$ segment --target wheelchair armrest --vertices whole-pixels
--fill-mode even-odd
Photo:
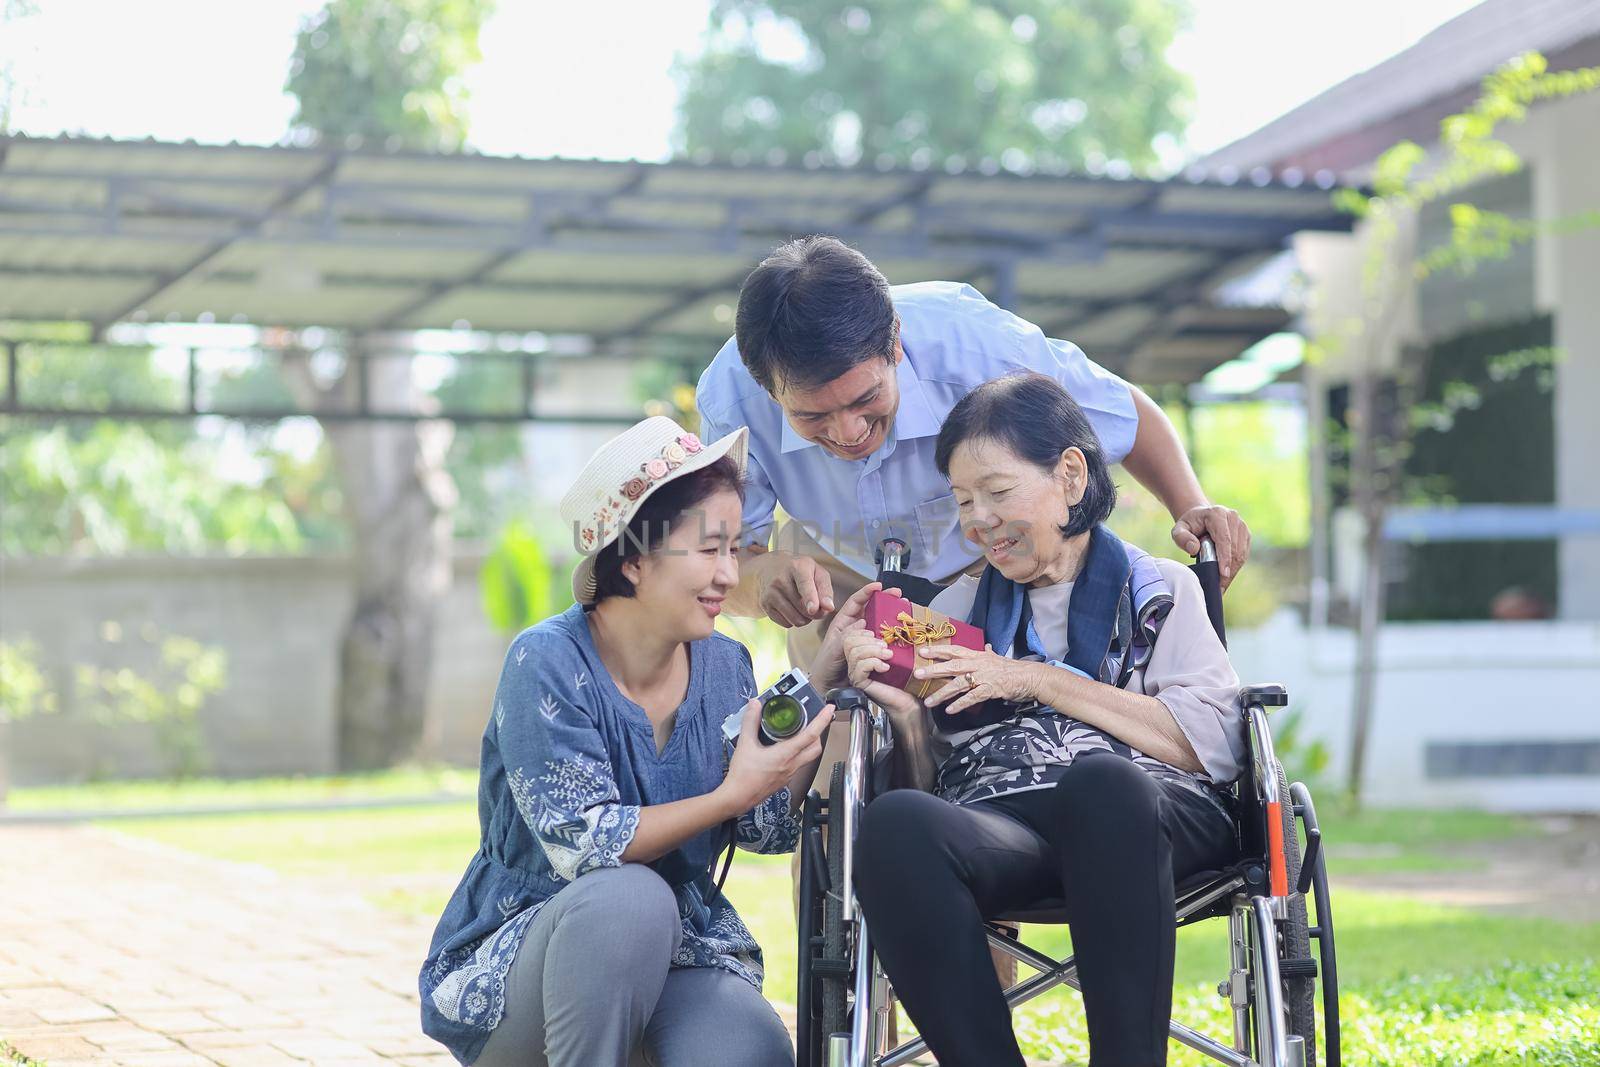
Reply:
[[[1241,704],[1246,707],[1257,704],[1269,709],[1288,705],[1287,687],[1280,683],[1261,683],[1243,687],[1240,692]]]

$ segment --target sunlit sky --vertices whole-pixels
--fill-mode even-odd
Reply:
[[[0,62],[10,63],[22,90],[13,115],[13,128],[34,135],[76,133],[120,137],[273,143],[285,134],[293,105],[282,89],[297,26],[322,0],[34,0],[39,12],[0,31]],[[658,160],[668,154],[677,93],[671,72],[673,59],[696,51],[706,22],[708,0],[503,0],[482,35],[484,61],[472,76],[471,142],[483,152]],[[1240,137],[1313,95],[1403,49],[1432,28],[1474,5],[1474,0],[1196,0],[1194,23],[1170,51],[1170,61],[1194,79],[1197,101],[1185,151],[1199,155]]]

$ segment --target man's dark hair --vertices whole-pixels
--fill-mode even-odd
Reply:
[[[863,254],[831,236],[809,236],[782,244],[748,275],[741,288],[736,319],[736,341],[744,365],[758,384],[774,395],[780,387],[814,388],[838,378],[858,364],[874,358],[894,360],[895,314],[887,280]]]
[[[705,501],[719,491],[732,490],[744,499],[744,481],[738,467],[731,458],[723,457],[701,469],[669,481],[645,500],[621,535],[600,550],[595,559],[596,604],[611,596],[633,597],[636,588],[622,571],[623,565],[658,547]]]
[[[948,477],[950,460],[957,446],[969,440],[988,440],[1049,472],[1054,470],[1064,450],[1079,447],[1086,459],[1087,479],[1082,499],[1071,511],[1060,531],[1068,537],[1083,533],[1110,517],[1116,502],[1116,493],[1099,439],[1080,406],[1055,379],[1033,371],[1005,376],[979,385],[956,404],[942,425],[936,444],[935,461],[940,473]]]

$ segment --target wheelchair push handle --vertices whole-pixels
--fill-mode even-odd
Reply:
[[[1202,536],[1196,562],[1189,567],[1197,577],[1202,590],[1207,616],[1223,645],[1227,643],[1222,601],[1223,596],[1220,570],[1215,545],[1211,538]]]
[[[857,708],[865,708],[868,703],[868,697],[858,688],[850,686],[837,688],[829,691],[826,698],[827,702],[834,705],[836,718],[844,718],[848,712]]]
[[[914,604],[928,606],[941,590],[939,585],[921,576],[906,572],[912,557],[910,546],[903,538],[892,535],[881,540],[875,552],[875,559],[878,569],[876,579],[887,589],[898,588],[902,596]]]
[[[906,541],[898,537],[890,536],[881,540],[875,553],[875,561],[880,572],[889,573],[903,573],[910,561],[910,549]]]

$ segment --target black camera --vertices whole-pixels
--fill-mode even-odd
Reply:
[[[759,695],[761,721],[758,736],[763,744],[774,744],[794,736],[799,733],[820,714],[825,705],[824,699],[814,688],[803,670],[794,668],[784,674],[770,687]],[[728,717],[724,725],[724,732],[729,740],[736,741],[739,735],[740,714]]]

